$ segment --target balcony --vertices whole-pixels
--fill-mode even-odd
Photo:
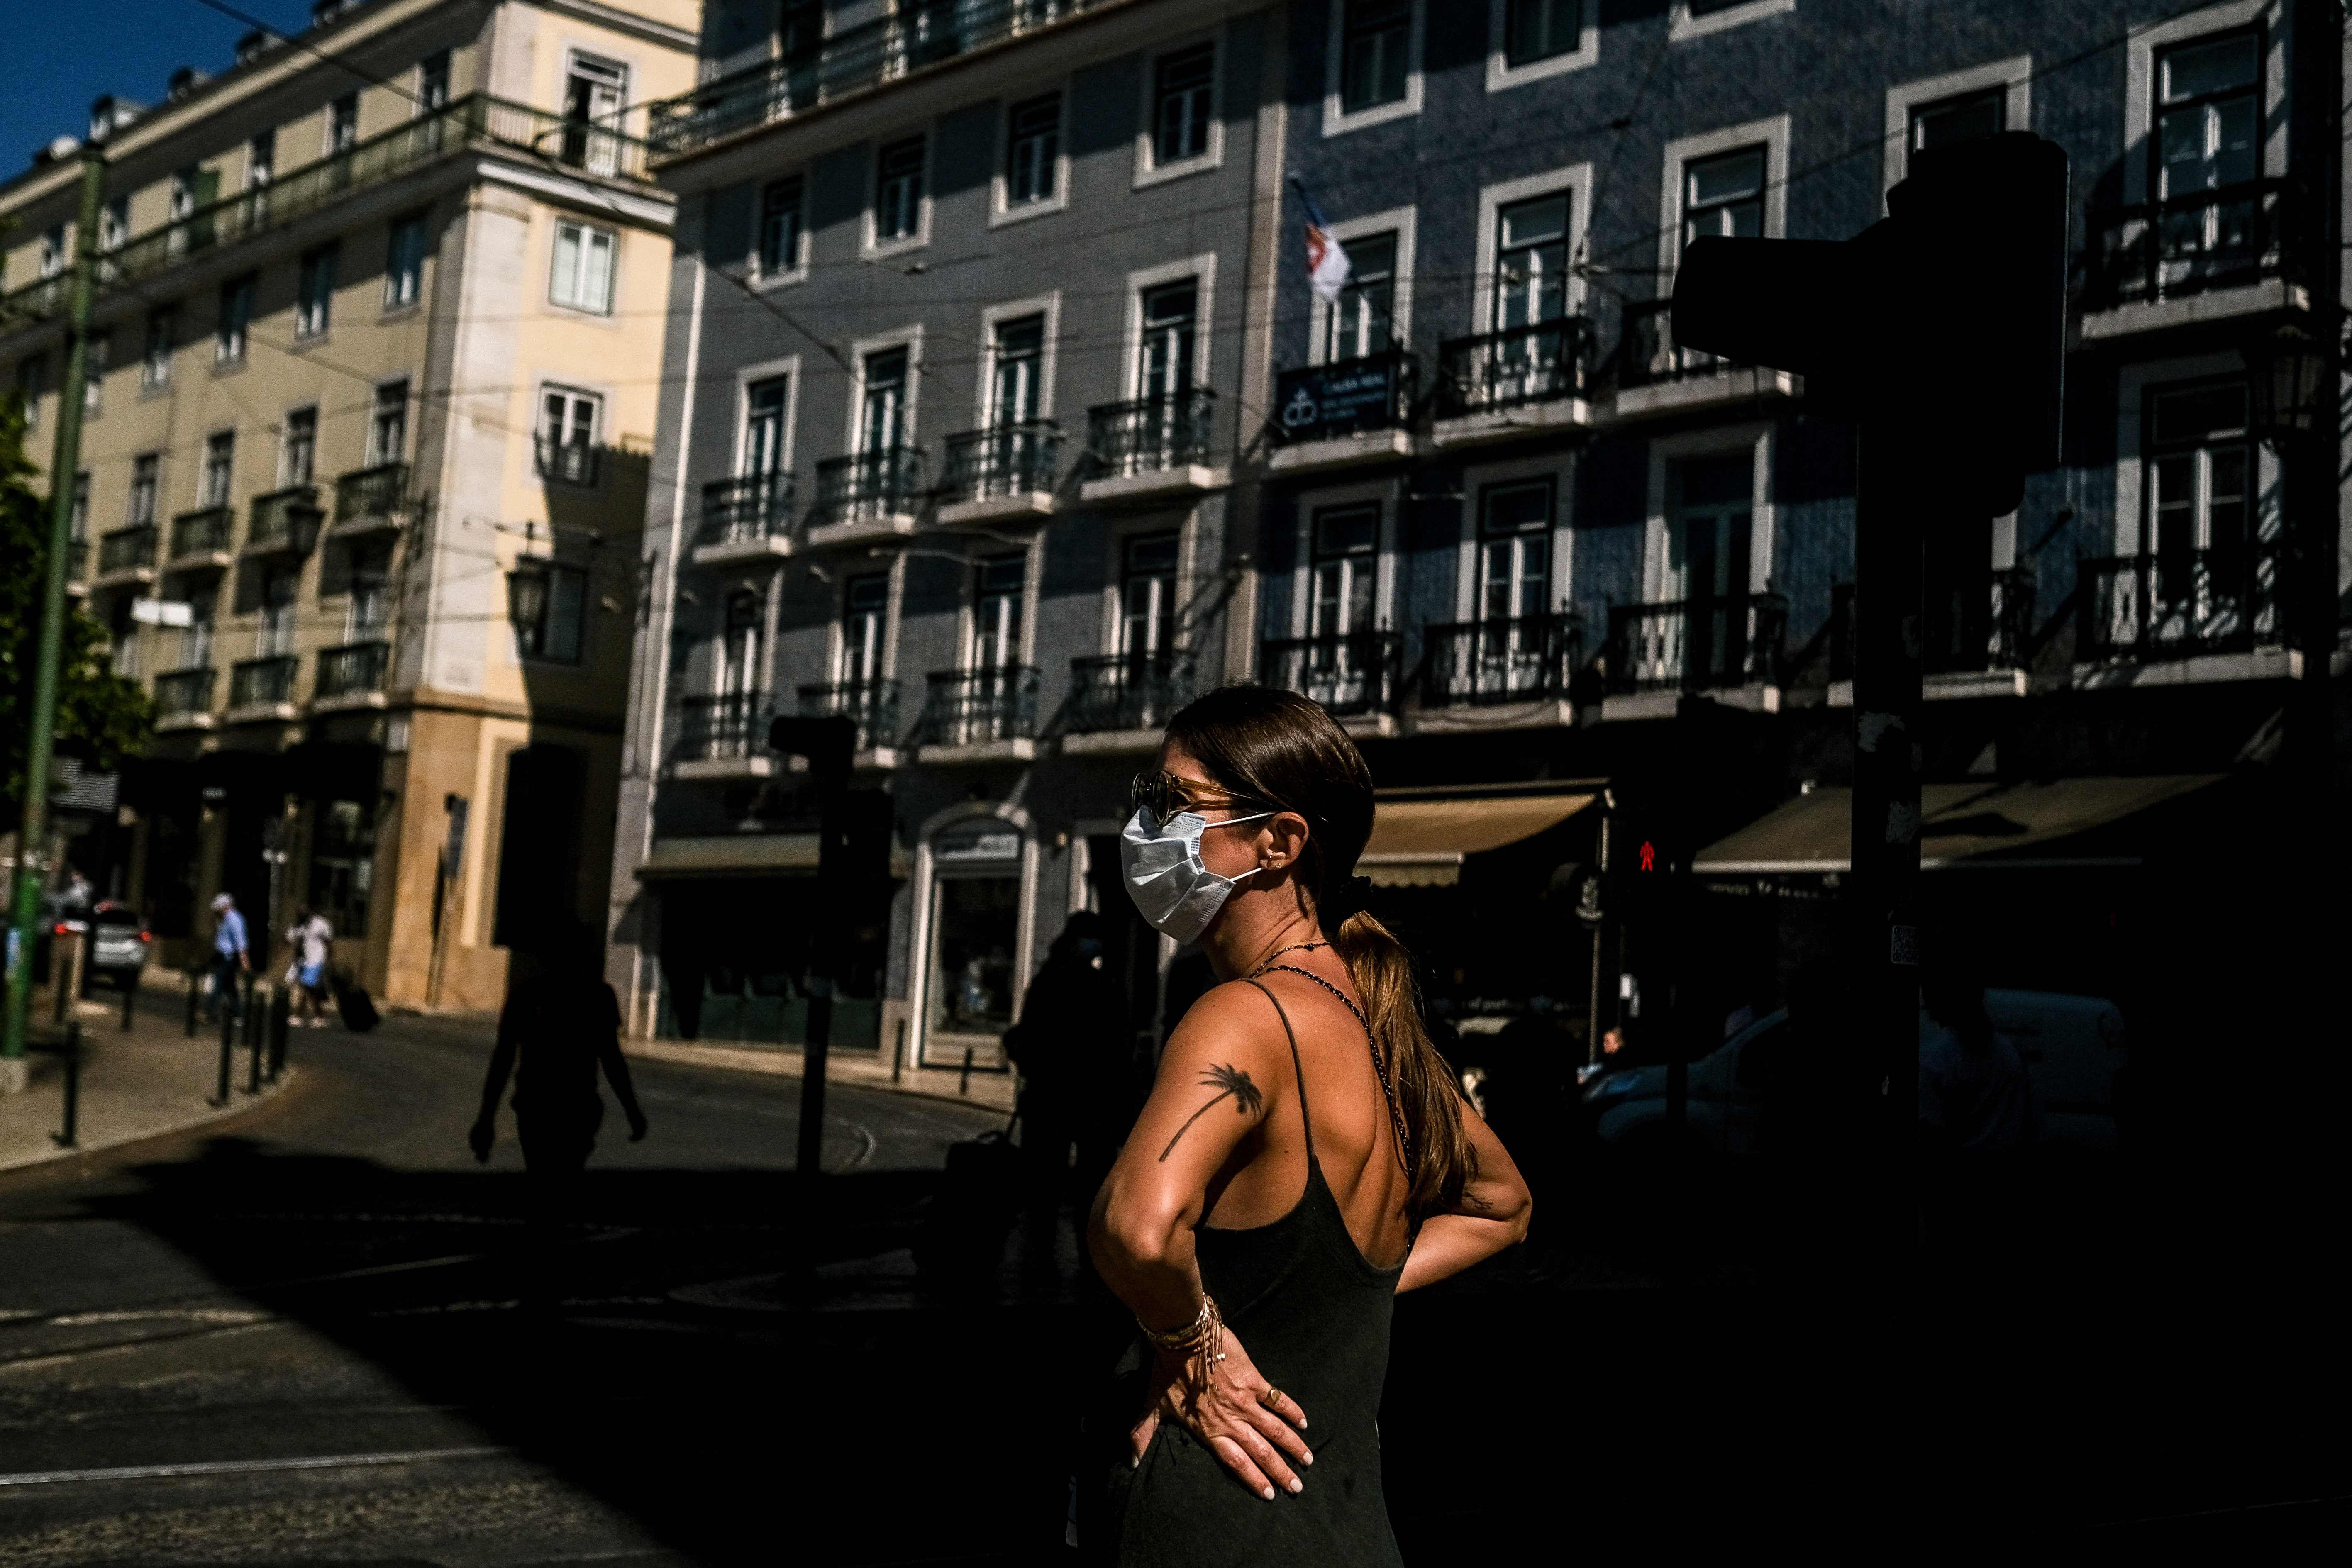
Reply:
[[[673,774],[679,779],[736,779],[766,777],[782,771],[782,760],[768,747],[768,733],[774,709],[763,692],[740,692],[711,696],[691,697],[682,700],[680,734],[673,760]]]
[[[1702,351],[1680,347],[1673,340],[1670,300],[1627,303],[1615,366],[1617,385],[1613,412],[1621,418],[1637,418],[1752,404],[1766,398],[1794,397],[1801,391],[1801,379],[1789,372],[1738,364]]]
[[[225,569],[232,563],[233,510],[226,505],[215,505],[180,514],[173,520],[167,566],[174,572]]]
[[[317,504],[315,486],[304,484],[254,497],[244,552],[247,556],[307,555],[315,541],[323,512]]]
[[[1441,348],[1433,440],[1441,447],[1507,439],[1546,429],[1590,425],[1591,413],[1587,396],[1587,371],[1591,347],[1591,323],[1581,316],[1571,316],[1445,342]]]
[[[345,473],[336,480],[332,537],[344,539],[398,530],[404,522],[408,502],[409,466],[404,463],[389,463]]]
[[[2306,300],[2297,262],[2309,228],[2305,213],[2316,207],[2291,181],[2273,179],[2135,205],[2094,210],[2088,215],[2083,334],[2085,340],[2110,339],[2144,331],[2298,307]]]
[[[923,763],[965,763],[1025,761],[1034,757],[1039,673],[1034,667],[1013,665],[968,670],[936,671],[929,675],[926,703],[917,721],[912,738]]]
[[[2076,684],[2103,685],[2284,674],[2288,668],[2279,579],[2283,551],[2275,540],[2252,544],[2082,561],[2080,564]]]
[[[159,531],[152,523],[132,525],[108,532],[100,538],[97,572],[90,584],[93,590],[143,585],[154,583]]]
[[[949,436],[937,520],[943,527],[1033,520],[1053,510],[1060,458],[1061,430],[1054,421],[1036,420]]]
[[[537,475],[544,481],[581,488],[593,488],[600,484],[602,448],[587,441],[564,439],[543,431],[534,436],[534,465]]]
[[[1927,699],[2022,695],[2028,690],[2028,655],[2034,631],[2035,585],[2031,567],[2017,566],[1938,581],[1932,576],[1924,593],[1921,640],[1923,694]],[[1853,673],[1853,584],[1836,584],[1832,588],[1828,654],[1829,700],[1832,706],[1850,705]]]
[[[383,707],[389,650],[388,642],[374,640],[325,649],[320,653],[312,704],[313,710]]]
[[[1407,352],[1398,348],[1381,354],[1283,371],[1277,378],[1274,418],[1268,428],[1276,444],[1267,458],[1270,471],[1305,473],[1408,456],[1412,448],[1410,426],[1418,379],[1418,362]]]
[[[1386,735],[1395,732],[1395,716],[1402,691],[1402,636],[1395,632],[1374,631],[1265,641],[1261,647],[1259,682],[1299,692],[1322,705],[1354,735]]]
[[[1773,593],[1612,607],[1606,675],[1607,717],[1671,716],[1680,693],[1711,692],[1727,704],[1776,712],[1784,676],[1785,596]]]
[[[709,482],[703,486],[701,512],[691,559],[698,566],[720,566],[782,559],[792,552],[790,531],[794,513],[795,487],[793,475],[781,472],[751,475]]]
[[[297,715],[294,698],[298,663],[296,655],[280,655],[243,661],[232,667],[229,701],[225,721],[232,724],[293,720]]]
[[[797,689],[800,713],[805,717],[848,717],[856,723],[856,759],[858,765],[887,768],[896,765],[900,723],[900,684],[896,678],[874,678],[869,679],[801,685]]]
[[[1510,727],[1516,723],[1566,723],[1571,720],[1570,683],[1583,661],[1583,626],[1579,615],[1564,613],[1426,626],[1422,670],[1419,729]],[[1480,709],[1476,715],[1448,714],[1448,710]]]
[[[198,667],[161,674],[153,679],[157,731],[207,730],[213,727],[214,718],[211,709],[217,671],[209,667]]]
[[[1222,487],[1228,481],[1224,470],[1208,466],[1217,405],[1213,389],[1193,386],[1178,393],[1124,403],[1097,405],[1089,410],[1088,458],[1092,476],[1081,485],[1081,498],[1088,502],[1153,501],[1187,499]]]
[[[646,133],[656,163],[690,156],[726,138],[868,91],[961,56],[1108,5],[1117,0],[902,0],[895,15],[835,32],[814,46],[716,80],[675,100],[653,105]]]
[[[1072,693],[1065,710],[1061,747],[1065,753],[1075,754],[1157,751],[1169,719],[1195,696],[1195,657],[1191,650],[1163,649],[1159,651],[1072,658]]]
[[[86,593],[90,552],[89,541],[83,537],[75,537],[68,541],[67,558],[68,593],[77,595]]]
[[[912,532],[925,496],[925,463],[920,449],[902,447],[824,459],[817,465],[817,498],[805,542],[812,548],[872,542]]]

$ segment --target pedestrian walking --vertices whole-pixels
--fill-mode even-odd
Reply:
[[[1409,953],[1361,904],[1368,884],[1351,874],[1373,825],[1373,782],[1358,749],[1320,705],[1274,688],[1227,687],[1194,701],[1170,724],[1157,768],[1139,776],[1122,845],[1122,874],[1143,918],[1178,942],[1198,944],[1219,981],[1185,1016],[1165,1048],[1156,1085],[1095,1205],[1090,1237],[1097,1268],[1142,1328],[1089,1420],[1077,1525],[1080,1553],[1097,1563],[1214,1564],[1399,1563],[1384,1500],[1377,1428],[1395,1295],[1456,1273],[1525,1237],[1531,1199],[1507,1152],[1473,1110],[1421,1026]]]
[[[211,984],[205,1008],[206,1021],[217,1021],[225,1005],[232,1017],[240,1014],[239,987],[241,976],[251,969],[246,923],[231,894],[222,890],[212,900],[210,907],[215,921],[210,972]]]
[[[288,975],[294,987],[298,1025],[308,1027],[325,1027],[329,998],[327,971],[333,936],[332,925],[320,913],[305,908],[287,932],[287,940],[296,952]]]
[[[1019,1022],[1003,1037],[1006,1053],[1020,1071],[1020,1140],[1027,1214],[1024,1258],[1032,1276],[1057,1275],[1061,1206],[1076,1192],[1082,1213],[1108,1170],[1136,1109],[1129,1078],[1126,1001],[1115,981],[1099,968],[1105,946],[1101,916],[1084,910],[1072,913],[1024,993]],[[1073,1147],[1078,1154],[1074,1180]]]

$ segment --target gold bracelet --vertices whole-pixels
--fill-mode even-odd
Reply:
[[[1193,1319],[1178,1328],[1164,1331],[1153,1330],[1138,1316],[1137,1322],[1154,1349],[1163,1351],[1187,1351],[1194,1348],[1206,1334],[1216,1315],[1213,1300],[1204,1289],[1201,1308]]]

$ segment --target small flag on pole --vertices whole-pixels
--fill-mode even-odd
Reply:
[[[1315,296],[1328,304],[1336,301],[1352,276],[1349,259],[1342,245],[1330,233],[1320,212],[1300,181],[1294,175],[1290,183],[1297,188],[1307,213],[1306,236],[1308,280]]]

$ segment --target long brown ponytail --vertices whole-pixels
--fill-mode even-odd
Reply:
[[[1166,731],[1225,789],[1304,816],[1310,828],[1295,879],[1349,973],[1393,1089],[1408,1138],[1409,1211],[1418,1218],[1456,1206],[1475,1166],[1457,1082],[1424,1029],[1412,962],[1404,944],[1352,894],[1354,866],[1370,835],[1374,806],[1372,777],[1356,744],[1321,706],[1297,693],[1262,687],[1231,686],[1210,692],[1178,712]]]

